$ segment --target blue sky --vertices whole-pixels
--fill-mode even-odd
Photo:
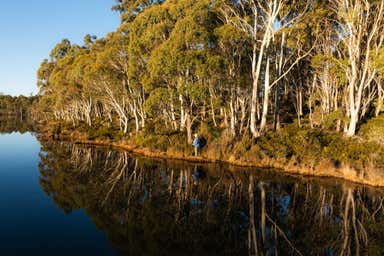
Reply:
[[[78,43],[82,43],[84,35],[88,33],[100,37],[107,33],[115,30],[119,24],[119,15],[110,10],[115,0],[17,0],[2,0],[0,3],[0,92],[13,95],[27,95],[37,93],[36,80],[36,72],[41,62],[44,58],[48,58],[50,50],[63,38],[68,38],[71,42]]]

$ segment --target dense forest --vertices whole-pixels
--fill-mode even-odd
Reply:
[[[260,1],[198,0],[136,1],[120,0],[111,8],[121,14],[121,25],[101,39],[91,35],[85,35],[83,45],[74,44],[65,38],[52,49],[48,59],[43,60],[38,71],[39,100],[34,109],[41,119],[55,124],[54,133],[61,134],[65,130],[85,132],[89,139],[133,140],[133,144],[168,151],[190,153],[192,134],[197,133],[209,140],[204,156],[215,159],[230,159],[242,162],[269,159],[284,159],[280,166],[287,166],[287,158],[295,166],[303,164],[311,170],[324,158],[332,160],[334,167],[352,160],[365,167],[382,163],[377,144],[362,145],[356,138],[367,138],[381,142],[384,120],[382,116],[384,93],[384,1],[357,0],[303,1],[274,0]]]
[[[85,122],[91,127],[96,120],[101,119],[110,124],[117,124],[124,133],[143,130],[150,122],[160,123],[167,129],[185,131],[190,142],[193,130],[203,123],[228,128],[233,136],[250,132],[256,138],[268,130],[277,129],[296,120],[298,126],[329,128],[353,137],[363,121],[381,113],[384,95],[383,86],[384,64],[384,1],[357,1],[343,0],[321,1],[226,1],[192,0],[170,1],[119,1],[113,8],[121,13],[121,26],[116,30],[99,39],[89,35],[85,36],[83,45],[72,44],[65,38],[53,48],[48,58],[43,61],[38,72],[38,84],[42,98],[39,105],[45,118],[65,120],[75,123]]]

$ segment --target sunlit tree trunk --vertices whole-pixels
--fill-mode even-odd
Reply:
[[[186,109],[185,117],[186,123],[187,139],[188,144],[191,144],[192,142],[192,122],[191,113],[191,109],[187,108],[189,109]]]
[[[355,135],[358,123],[362,116],[360,112],[364,101],[366,106],[374,98],[371,94],[372,90],[372,82],[375,77],[376,73],[372,66],[372,60],[377,56],[378,52],[382,45],[384,34],[384,1],[379,1],[376,3],[371,3],[367,1],[337,0],[333,0],[331,4],[338,16],[338,24],[340,27],[339,38],[345,48],[344,58],[348,59],[349,65],[344,68],[348,83],[348,106],[350,117],[348,128],[346,135],[351,136]]]
[[[269,101],[270,87],[269,81],[270,81],[269,77],[270,63],[270,61],[268,57],[266,61],[267,62],[266,67],[264,82],[264,92],[263,107],[261,119],[260,128],[260,133],[261,133],[266,129],[267,119],[268,109]]]

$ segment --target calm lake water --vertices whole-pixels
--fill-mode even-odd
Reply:
[[[280,175],[276,172],[256,169],[238,169],[224,165],[198,165],[185,162],[147,159],[116,150],[49,141],[40,141],[30,133],[0,133],[0,202],[2,206],[0,213],[0,255],[250,255],[364,255],[384,255],[384,190],[361,186],[334,179],[304,178]]]

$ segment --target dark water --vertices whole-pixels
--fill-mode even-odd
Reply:
[[[146,159],[115,150],[48,141],[38,141],[31,133],[0,134],[0,203],[2,207],[0,213],[0,255],[249,255],[384,255],[384,191],[332,179],[302,178],[279,175],[275,172],[253,169],[237,169],[223,165],[198,165],[182,162]]]

